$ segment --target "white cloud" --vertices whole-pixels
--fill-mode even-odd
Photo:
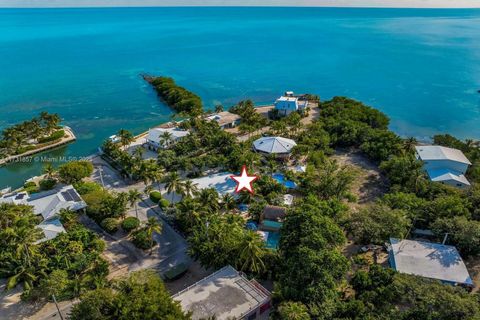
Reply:
[[[349,7],[403,7],[426,8],[480,8],[480,0],[0,0],[0,7],[92,7],[139,6],[308,6]]]

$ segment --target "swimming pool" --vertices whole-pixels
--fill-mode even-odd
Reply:
[[[278,183],[283,184],[286,188],[291,189],[295,189],[297,186],[295,182],[288,180],[286,180],[283,174],[277,173],[272,175],[273,179],[275,179]]]
[[[266,247],[270,249],[277,249],[279,245],[280,235],[280,233],[276,232],[268,232],[268,236],[266,242]]]

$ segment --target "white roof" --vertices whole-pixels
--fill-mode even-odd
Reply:
[[[277,101],[298,101],[298,98],[296,97],[284,96],[282,96],[278,98]]]
[[[284,202],[283,202],[284,204],[289,206],[293,204],[294,196],[290,194],[286,194],[283,196]]]
[[[441,146],[416,146],[415,148],[417,153],[422,161],[437,160],[449,160],[471,165],[471,163],[460,150]]]
[[[307,172],[306,171],[306,167],[305,165],[301,166],[303,165],[298,165],[294,167],[295,171],[301,173]]]
[[[254,281],[250,281],[244,277],[231,266],[226,266],[182,291],[172,296],[173,300],[178,301],[184,311],[191,311],[193,320],[206,318],[215,315],[217,320],[222,320],[234,318],[239,319],[249,315],[253,311],[270,300],[269,292]]]
[[[190,133],[187,131],[181,130],[177,128],[154,128],[149,130],[147,137],[147,139],[158,143],[160,142],[162,134],[166,133],[164,132],[169,132],[172,136],[173,139],[178,139],[182,137],[186,136]]]
[[[290,153],[291,149],[297,144],[293,140],[281,137],[263,137],[256,140],[253,144],[255,149],[262,152],[269,153],[276,153],[274,154],[281,153],[279,154],[286,153]]]
[[[458,172],[447,169],[428,169],[427,172],[431,180],[432,181],[439,182],[454,181],[461,184],[468,186],[470,186],[469,182],[464,175]]]
[[[222,172],[224,173],[219,173],[213,174],[203,177],[192,179],[192,182],[197,185],[198,189],[215,188],[217,192],[221,195],[228,193],[233,193],[236,187],[236,183],[232,178],[231,180],[232,173],[228,173]]]
[[[3,202],[17,204],[23,204],[33,206],[34,214],[38,215],[42,214],[44,221],[55,217],[61,209],[70,209],[76,211],[84,208],[87,206],[73,186],[69,185],[52,190],[29,195],[25,192],[23,192],[9,196],[0,198],[0,203]]]
[[[45,221],[44,221],[36,227],[42,230],[44,234],[44,238],[40,239],[35,243],[40,243],[46,241],[56,238],[60,233],[65,233],[66,231],[58,218],[54,218],[56,219],[52,219]]]
[[[394,268],[399,272],[455,283],[461,284],[474,285],[465,265],[456,248],[452,246],[426,242],[409,240],[402,240],[391,238],[391,242],[394,261]]]

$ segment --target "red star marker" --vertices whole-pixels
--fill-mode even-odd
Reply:
[[[230,176],[231,178],[237,182],[237,186],[235,192],[238,193],[244,189],[248,191],[253,194],[254,194],[252,183],[254,181],[259,177],[255,175],[251,176],[248,175],[247,170],[245,165],[242,166],[241,175],[239,176]]]

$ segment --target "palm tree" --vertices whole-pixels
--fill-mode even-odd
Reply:
[[[276,172],[278,168],[278,164],[276,160],[275,155],[272,154],[267,157],[267,167],[269,168],[270,174],[272,174]]]
[[[253,197],[251,193],[247,191],[244,190],[239,193],[239,199],[240,203],[243,203],[250,204],[251,200],[252,202]]]
[[[171,194],[171,203],[173,203],[174,199],[174,195],[175,193],[179,193],[179,194],[183,193],[183,184],[178,173],[174,171],[167,175],[164,180],[165,184],[165,189],[166,187],[167,192]]]
[[[47,179],[51,179],[55,173],[56,170],[55,169],[51,162],[47,162],[44,166],[42,170],[43,174],[45,174],[47,178]]]
[[[43,123],[45,130],[49,133],[54,129],[57,127],[61,120],[61,119],[58,114],[54,113],[55,114],[50,114],[47,112],[41,112],[40,115],[40,119],[41,123]]]
[[[172,134],[170,132],[166,131],[164,131],[160,136],[160,141],[163,147],[166,148],[167,148],[172,140]]]
[[[415,147],[418,143],[418,142],[414,137],[410,137],[404,140],[403,141],[403,148],[405,152],[409,152],[413,151]]]
[[[137,159],[142,159],[144,152],[144,151],[143,147],[140,146],[136,148],[133,153],[134,157],[139,158]]]
[[[219,113],[224,111],[224,109],[223,105],[219,104],[215,106],[215,113]]]
[[[180,219],[178,220],[183,221],[186,230],[193,226],[198,225],[201,221],[201,217],[205,212],[201,206],[198,202],[191,198],[186,198],[177,204],[177,208],[180,214]]]
[[[138,190],[134,189],[132,189],[128,191],[128,193],[127,198],[130,205],[130,206],[134,206],[137,219],[138,219],[138,209],[137,202],[141,200],[142,199],[141,194]]]
[[[150,194],[154,189],[152,185],[147,185],[146,187],[145,185],[144,191],[143,191],[146,196],[149,196]]]
[[[190,180],[186,180],[183,185],[184,191],[184,195],[188,197],[192,197],[198,194],[198,185]]]
[[[202,206],[210,212],[213,213],[219,210],[219,196],[217,191],[213,188],[208,188],[206,189],[202,189],[198,195],[198,199]]]
[[[224,209],[225,210],[232,210],[236,208],[236,203],[235,199],[231,194],[227,193],[222,197],[222,206]]]
[[[149,254],[151,255],[153,251],[153,240],[154,242],[153,235],[155,232],[160,234],[162,230],[162,226],[156,218],[152,217],[150,217],[147,221],[145,226],[145,230],[147,234],[150,239],[150,252]]]
[[[287,127],[285,121],[279,120],[281,121],[274,121],[271,126],[271,128],[273,131],[275,135],[283,135],[286,133],[287,129]]]
[[[117,135],[120,139],[120,142],[122,146],[124,149],[133,142],[134,138],[132,133],[129,131],[124,129],[120,129]]]
[[[158,183],[163,177],[164,172],[162,168],[160,167],[155,163],[154,163],[149,174],[152,181],[152,183],[157,184],[157,188],[158,187]]]
[[[262,273],[265,269],[265,265],[263,259],[265,252],[264,242],[257,233],[251,231],[247,231],[242,242],[240,254],[239,254],[237,263],[242,271],[249,271],[255,273]]]

